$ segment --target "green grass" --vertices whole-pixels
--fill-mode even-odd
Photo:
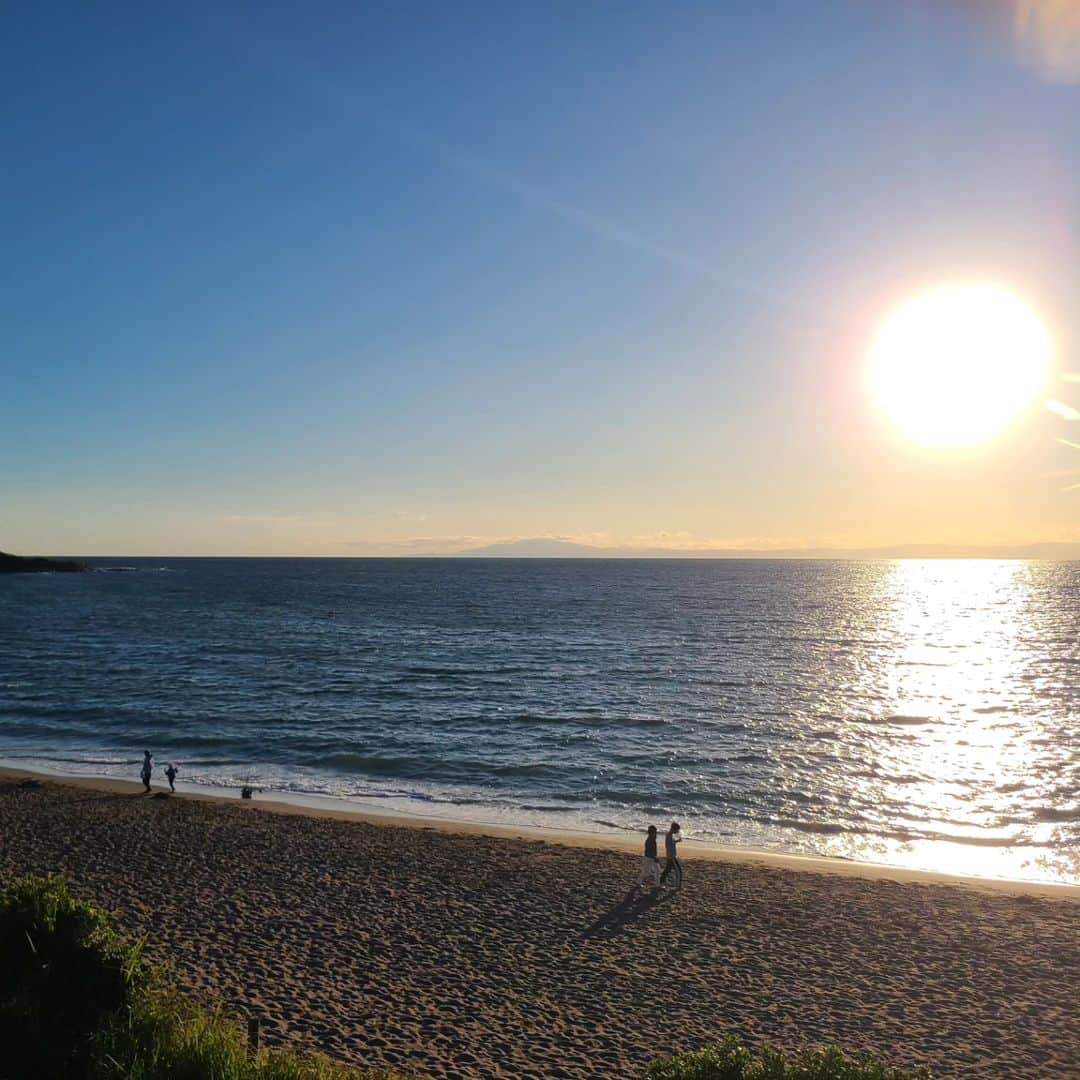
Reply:
[[[127,943],[110,927],[106,913],[72,897],[63,877],[16,879],[0,893],[0,1079],[30,1077],[42,1080],[375,1080],[391,1074],[339,1067],[316,1055],[299,1055],[282,1051],[248,1052],[246,1032],[229,1016],[166,988],[143,958],[141,943]]]
[[[101,1040],[93,1080],[371,1080],[388,1074],[368,1072],[338,1066],[319,1056],[264,1050],[253,1056],[248,1053],[246,1034],[233,1018],[175,993],[156,988],[138,998],[122,1020],[111,1027]]]
[[[4,1047],[0,1069],[12,1076],[38,1076],[62,1079],[87,1075],[99,1032],[147,985],[147,970],[139,946],[126,943],[109,926],[106,913],[74,899],[60,877],[16,879],[0,893],[0,1046]]]

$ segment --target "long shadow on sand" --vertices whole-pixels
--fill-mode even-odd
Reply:
[[[632,889],[614,908],[599,917],[581,933],[586,937],[614,937],[623,932],[632,924],[669,899],[672,894],[656,890],[640,895],[636,889]]]
[[[119,802],[150,797],[155,798],[168,798],[171,793],[164,791],[106,792],[102,791],[90,794],[80,798],[70,800],[70,805],[78,805],[88,803]],[[43,789],[43,784],[37,780],[29,779],[24,779],[0,783],[0,792],[5,792],[11,789],[19,789],[27,791]]]
[[[167,799],[171,793],[158,791],[147,792],[143,791],[133,792],[96,792],[92,795],[81,798],[71,800],[69,805],[78,805],[86,803],[125,802],[135,799],[142,799],[163,797]]]

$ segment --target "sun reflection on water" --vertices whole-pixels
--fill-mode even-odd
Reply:
[[[860,692],[883,707],[867,724],[860,752],[868,765],[851,794],[852,803],[878,809],[881,840],[872,844],[841,840],[829,845],[834,853],[927,869],[981,876],[1076,877],[1080,866],[1039,867],[1024,850],[1050,841],[1061,820],[1054,808],[1058,778],[1043,766],[1039,746],[1059,734],[1052,706],[1043,714],[1031,714],[1031,700],[1041,689],[1052,703],[1055,686],[1039,687],[1039,645],[1059,629],[1054,614],[1040,610],[1029,563],[1018,561],[926,561],[895,561],[881,581],[878,598],[883,661],[866,670]],[[1018,806],[1011,793],[1036,789],[1045,795],[1047,821]]]

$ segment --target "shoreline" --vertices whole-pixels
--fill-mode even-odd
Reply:
[[[617,832],[591,832],[547,826],[481,822],[391,811],[349,802],[344,798],[276,792],[247,801],[225,789],[207,786],[207,790],[191,790],[201,786],[182,783],[170,797],[223,805],[238,804],[271,813],[444,833],[448,835],[545,842],[578,849],[640,855],[643,835],[621,835]],[[682,857],[687,861],[699,860],[768,869],[914,884],[955,886],[1000,894],[1036,897],[1080,903],[1080,884],[969,876],[819,855],[804,855],[725,846],[690,838],[683,840]],[[0,780],[34,779],[110,794],[141,794],[143,785],[137,781],[13,765],[9,759],[0,759]],[[171,794],[159,780],[154,784],[154,793]]]
[[[239,1016],[260,1017],[265,1045],[319,1051],[343,1063],[430,1080],[632,1080],[656,1057],[697,1049],[731,1033],[751,1047],[768,1041],[786,1053],[829,1042],[906,1067],[926,1063],[941,1080],[1075,1080],[1080,1042],[1080,949],[1076,936],[1078,909],[1071,893],[853,866],[741,853],[687,853],[683,888],[640,889],[640,849],[594,837],[537,836],[528,830],[466,827],[200,794],[143,793],[142,785],[123,780],[74,781],[6,771],[0,781],[0,882],[27,874],[64,874],[74,896],[105,909],[123,936],[143,941],[146,958],[178,986]]]

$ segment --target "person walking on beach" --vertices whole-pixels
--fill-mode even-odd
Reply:
[[[170,787],[170,791],[175,792],[174,782],[178,772],[176,766],[171,761],[164,771]]]
[[[657,849],[657,831],[655,825],[649,825],[644,846],[644,853],[639,881],[640,887],[650,883],[654,889],[658,889],[660,882],[660,867]]]
[[[665,866],[660,879],[660,885],[664,884],[669,875],[673,876],[675,887],[680,889],[682,885],[682,869],[677,854],[677,845],[681,840],[679,823],[672,821],[669,830],[665,835]]]
[[[144,753],[144,757],[141,768],[140,776],[145,788],[145,792],[149,793],[151,789],[150,785],[153,763],[150,751],[146,750]]]

